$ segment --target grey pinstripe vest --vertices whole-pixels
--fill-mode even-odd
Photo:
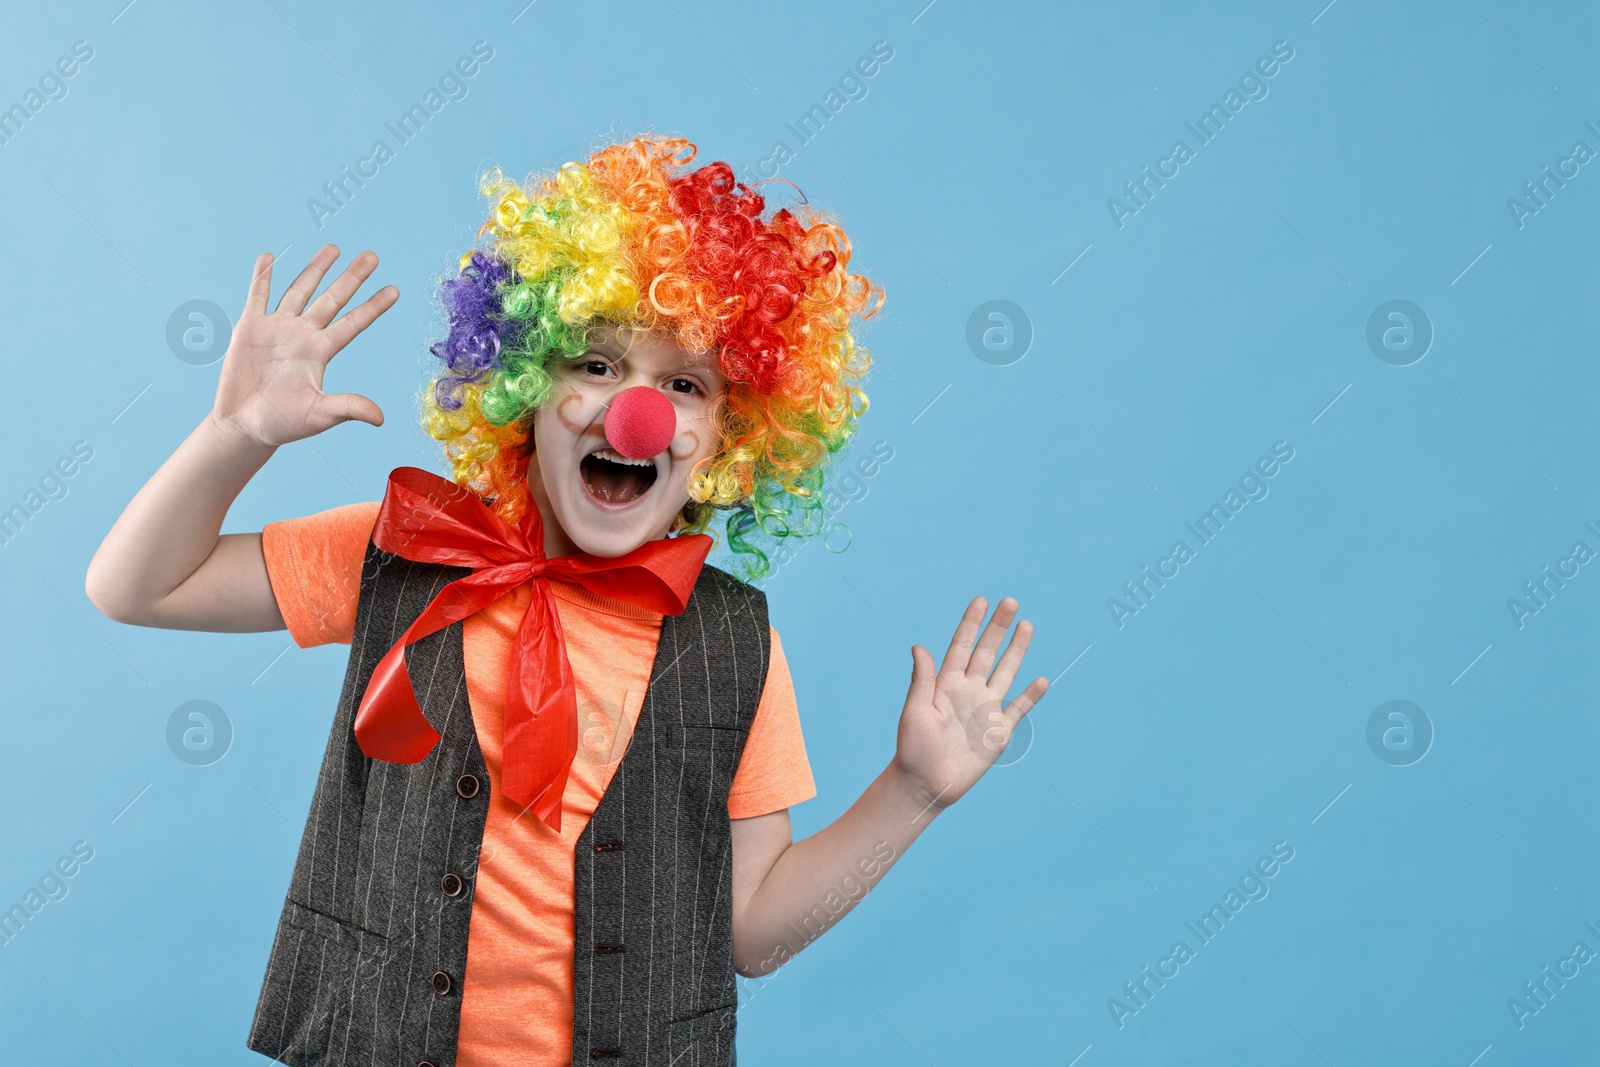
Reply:
[[[390,557],[369,544],[349,666],[248,1041],[250,1049],[296,1066],[454,1064],[476,868],[488,809],[488,779],[466,695],[460,622],[410,646],[406,658],[420,706],[442,739],[422,762],[409,766],[369,760],[353,737],[354,713],[377,661],[442,587],[467,571]],[[631,742],[576,848],[573,1064],[708,1067],[733,1064],[736,993],[732,954],[729,788],[765,682],[771,641],[763,594],[706,565],[683,614],[665,618],[648,689]]]

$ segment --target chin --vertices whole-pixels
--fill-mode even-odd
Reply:
[[[656,538],[657,531],[618,527],[613,525],[573,523],[563,523],[569,538],[580,551],[592,556],[604,558],[616,558],[627,554]]]

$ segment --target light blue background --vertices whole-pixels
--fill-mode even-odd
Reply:
[[[382,430],[354,424],[282,451],[237,502],[229,530],[378,496],[390,467],[436,462],[412,415],[432,331],[430,290],[475,232],[474,173],[494,163],[517,175],[575,158],[597,141],[648,128],[685,134],[744,173],[879,40],[895,56],[781,173],[846,222],[861,267],[888,289],[888,308],[864,336],[878,361],[860,442],[889,441],[895,455],[838,516],[854,534],[848,552],[810,545],[766,584],[792,666],[820,797],[794,811],[801,835],[837,817],[889,758],[915,640],[941,651],[967,597],[1017,594],[1039,630],[1031,662],[1057,684],[1034,714],[1031,748],[940,819],[859,911],[767,983],[746,987],[739,1050],[749,1064],[1558,1064],[1591,1062],[1600,1045],[1600,962],[1587,966],[1519,1031],[1506,1002],[1600,924],[1594,660],[1600,573],[1590,564],[1519,630],[1505,602],[1600,523],[1593,422],[1597,166],[1589,165],[1519,230],[1505,202],[1600,123],[1595,10],[1584,4],[1455,3],[935,4],[489,3],[458,7],[253,0],[10,6],[0,44],[0,104],[9,105],[79,39],[95,56],[0,152],[6,393],[0,507],[10,507],[80,439],[95,456],[0,552],[7,604],[0,905],[18,900],[76,840],[96,855],[0,954],[0,1060],[142,1065],[264,1062],[243,1047],[347,652],[288,650],[286,636],[149,632],[106,622],[81,593],[86,561],[131,494],[207,411],[218,368],[182,363],[164,341],[168,315],[185,300],[208,299],[237,315],[254,254],[282,250],[295,270],[325,240],[377,251],[402,303],[333,364],[329,388],[368,392],[390,415]],[[494,60],[321,231],[305,204],[480,39]],[[1280,440],[1295,458],[1121,630],[1105,603]],[[1295,52],[1255,101],[1119,231],[1105,201],[1156,160],[1278,40]],[[1107,1004],[1245,872],[1279,840],[1296,858],[1121,1030]],[[1363,339],[1369,313],[1392,298],[1421,304],[1437,332],[1428,356],[1407,368],[1380,362]],[[1407,768],[1381,763],[1364,739],[1368,715],[1391,698],[1419,703],[1437,730],[1427,757]],[[167,716],[191,698],[222,706],[237,733],[223,761],[193,768],[167,750]],[[967,317],[990,298],[1023,306],[1036,336],[1021,362],[998,368],[967,349]]]

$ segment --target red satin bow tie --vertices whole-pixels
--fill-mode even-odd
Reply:
[[[514,588],[531,582],[533,595],[517,634],[506,691],[502,789],[511,800],[529,808],[553,830],[559,830],[563,792],[578,743],[575,688],[549,581],[552,577],[574,582],[595,593],[663,614],[681,615],[712,544],[706,535],[654,540],[619,558],[602,558],[581,553],[546,559],[541,518],[531,505],[519,529],[511,527],[469,491],[417,467],[393,470],[372,537],[378,549],[411,561],[472,568],[473,573],[447,584],[382,658],[371,677],[355,718],[354,733],[364,755],[393,763],[419,763],[440,739],[417,703],[405,661],[405,647],[479,611]]]

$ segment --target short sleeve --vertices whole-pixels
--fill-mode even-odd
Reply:
[[[792,680],[777,632],[771,631],[771,656],[763,693],[728,796],[730,818],[750,818],[779,811],[815,797],[816,791],[804,744]]]
[[[375,501],[344,506],[305,517],[269,524],[262,531],[262,548],[271,587],[292,639],[302,648],[331,643],[349,644],[352,640],[363,565],[380,504]]]

